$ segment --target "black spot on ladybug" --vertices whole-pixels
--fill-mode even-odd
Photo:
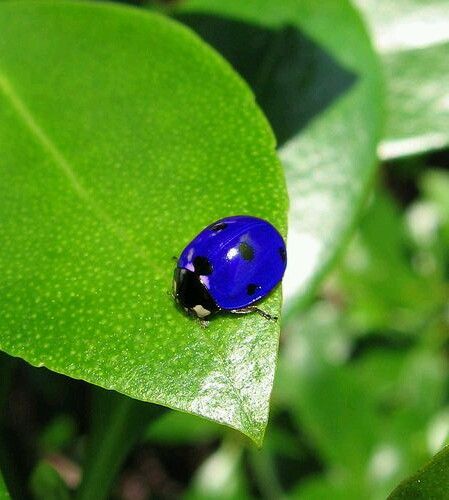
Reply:
[[[213,225],[210,229],[215,232],[218,232],[224,230],[228,225],[228,224],[221,222],[223,223],[218,223]]]
[[[247,285],[247,294],[250,295],[254,295],[258,289],[259,290],[261,288],[259,285],[251,283]]]
[[[286,249],[284,247],[280,247],[279,250],[280,256],[283,262],[286,262]]]
[[[243,258],[245,260],[249,261],[253,259],[254,257],[254,250],[252,246],[245,242],[241,242],[243,243],[240,243],[238,249],[239,253]]]
[[[193,260],[194,269],[196,274],[206,276],[211,274],[212,272],[212,266],[208,259],[206,257],[200,256],[196,256]]]

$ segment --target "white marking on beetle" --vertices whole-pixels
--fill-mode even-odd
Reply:
[[[193,256],[194,252],[194,248],[192,247],[189,251],[187,256],[187,260],[190,261],[192,261]]]
[[[194,272],[194,267],[192,263],[190,262],[188,262],[185,267],[187,269],[192,272]]]
[[[227,259],[230,260],[236,256],[238,255],[238,249],[236,247],[232,247],[227,253]]]
[[[211,312],[206,309],[201,305],[197,305],[192,308],[195,312],[199,318],[203,318],[211,314]]]
[[[201,275],[200,278],[201,283],[208,289],[209,289],[209,278],[210,277]]]

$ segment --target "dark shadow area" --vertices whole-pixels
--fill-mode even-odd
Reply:
[[[84,435],[89,425],[89,414],[86,410],[88,402],[88,392],[90,388],[86,383],[52,372],[45,368],[32,367],[22,360],[0,353],[0,372],[2,384],[0,426],[2,438],[0,444],[0,463],[4,478],[12,497],[27,500],[32,498],[29,488],[31,474],[36,464],[47,452],[43,431],[57,415],[66,417],[76,425],[76,431]],[[73,449],[69,449],[72,454],[76,454]],[[8,371],[8,377],[3,376]]]
[[[243,22],[204,14],[177,15],[177,20],[187,25],[224,56],[253,89],[259,104],[268,118],[275,132],[279,146],[296,134],[335,100],[346,92],[356,82],[356,75],[343,67],[317,44],[294,27],[286,26],[278,30],[274,30]]]
[[[190,483],[196,471],[207,458],[218,449],[218,442],[214,441],[192,445],[176,445],[148,443],[137,446],[130,455],[125,463],[116,486],[114,498],[128,499],[134,497],[136,491],[142,492],[140,498],[170,499],[183,498],[183,493]]]
[[[290,411],[284,410],[273,416],[268,426],[266,442],[268,447],[274,448],[273,453],[274,463],[279,481],[282,487],[283,491],[290,491],[297,485],[300,480],[305,480],[310,479],[320,474],[324,473],[326,465],[314,448],[309,436],[305,432],[303,427],[298,424],[299,416],[293,417]],[[278,448],[276,454],[276,438],[271,436],[272,431],[276,432],[276,429],[281,429],[286,439],[288,439],[288,446],[282,446]],[[257,491],[255,497],[258,498],[263,498],[263,491]]]
[[[413,348],[416,343],[416,338],[409,336],[405,336],[396,332],[392,331],[390,332],[374,332],[359,339],[351,354],[351,360],[357,360],[374,351],[389,351],[402,352]]]
[[[68,464],[75,464],[82,469],[86,464],[90,435],[98,404],[102,405],[101,419],[107,419],[112,405],[125,396],[56,373],[44,368],[35,368],[19,358],[14,358],[0,352],[0,404],[0,467],[12,498],[23,500],[35,499],[30,489],[30,478],[37,463],[51,456],[59,458],[61,466],[67,470]],[[116,479],[112,498],[131,498],[135,491],[143,491],[148,498],[179,498],[190,482],[196,470],[206,458],[218,448],[218,441],[214,436],[189,445],[148,442],[139,442],[129,454]],[[136,407],[141,407],[127,421],[127,426],[136,427],[136,419],[145,424],[149,411],[164,412],[164,407],[133,400]],[[73,424],[73,429],[65,438],[61,430],[49,432],[51,423],[62,416]],[[104,429],[109,429],[106,421]]]

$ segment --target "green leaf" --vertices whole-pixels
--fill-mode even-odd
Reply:
[[[449,172],[442,170],[429,170],[424,173],[420,183],[425,196],[433,205],[436,212],[436,223],[437,227],[449,230]]]
[[[59,414],[43,429],[38,439],[38,447],[42,454],[54,453],[64,449],[74,440],[76,433],[76,424],[73,417],[71,415]]]
[[[367,462],[374,448],[380,424],[379,419],[374,411],[375,405],[364,385],[349,369],[345,369],[344,364],[351,352],[353,342],[344,322],[336,310],[328,304],[318,303],[293,326],[288,334],[281,359],[279,383],[286,387],[279,390],[288,391],[286,398],[293,413],[311,438],[325,460],[350,469],[354,477],[361,477]]]
[[[348,314],[357,328],[369,332],[394,330],[393,336],[397,338],[399,332],[407,335],[420,333],[423,326],[442,307],[446,299],[446,291],[441,282],[441,277],[433,271],[425,274],[417,270],[418,253],[407,240],[404,221],[398,207],[387,193],[378,192],[373,199],[361,222],[359,230],[339,268],[337,275],[338,289],[332,292],[341,296],[348,309]]]
[[[249,495],[242,457],[244,449],[241,443],[234,441],[232,438],[224,440],[218,450],[209,456],[201,465],[196,472],[187,491],[184,496],[187,500],[206,500],[214,498],[226,500],[244,500],[252,497]]]
[[[445,405],[446,367],[439,339],[444,338],[444,327],[429,325],[415,344],[403,349],[382,341],[382,337],[373,335],[363,343],[357,343],[356,332],[351,332],[346,314],[329,303],[320,302],[298,318],[296,325],[291,322],[284,338],[276,389],[283,392],[283,400],[296,421],[301,433],[305,433],[319,454],[324,470],[315,483],[318,492],[323,488],[335,488],[349,498],[385,498],[399,479],[414,470],[441,442],[447,427],[447,415],[441,412]],[[299,498],[308,498],[308,489],[299,482]],[[359,494],[349,495],[353,488]]]
[[[311,479],[300,482],[296,488],[294,488],[289,497],[294,500],[321,500],[325,498],[335,500],[359,500],[365,496],[363,492],[351,485],[343,484],[340,477],[332,477],[316,478],[312,476]]]
[[[385,73],[387,92],[387,117],[385,134],[380,149],[381,156],[386,159],[404,156],[444,147],[449,144],[449,131],[447,125],[449,118],[449,89],[447,83],[449,79],[449,68],[447,61],[449,50],[449,3],[445,0],[401,0],[393,2],[386,0],[356,0],[372,30],[381,58]]]
[[[449,172],[442,170],[427,170],[419,181],[424,195],[424,199],[415,203],[410,209],[409,216],[415,239],[423,246],[427,252],[426,257],[439,274],[443,285],[446,289],[443,297],[447,297],[447,293],[449,285],[445,279],[447,267],[447,257],[449,250]]]
[[[165,409],[152,405],[148,405],[114,392],[98,389],[93,392],[93,399],[91,411],[92,418],[82,480],[76,498],[82,500],[96,499],[101,500],[108,497],[109,491],[124,460],[143,434],[145,429],[154,418],[159,416]]]
[[[277,350],[279,325],[257,316],[216,318],[207,330],[177,309],[171,296],[173,259],[201,228],[220,217],[236,213],[251,214],[268,219],[285,234],[287,199],[282,171],[276,156],[271,132],[250,91],[225,62],[185,28],[161,16],[125,7],[92,3],[1,2],[0,7],[0,174],[0,251],[1,287],[0,348],[29,362],[144,400],[197,414],[239,429],[260,444],[266,424]],[[279,289],[263,302],[263,308],[277,315],[281,302]]]
[[[63,480],[56,470],[48,463],[44,461],[40,461],[34,469],[30,478],[30,489],[33,495],[33,498],[37,500],[68,500],[71,498],[67,487]]]
[[[149,425],[147,430],[144,435],[144,439],[150,442],[165,445],[189,445],[212,441],[220,438],[223,434],[224,428],[210,421],[206,421],[197,417],[197,416],[185,413],[171,411],[165,413]]]
[[[254,478],[259,490],[264,493],[265,498],[283,498],[284,494],[278,476],[278,468],[274,460],[273,454],[269,447],[264,446],[264,448],[258,450],[253,448],[248,451],[249,464],[250,464]]]
[[[186,0],[175,11],[228,59],[252,86],[277,135],[280,155],[285,167],[291,202],[289,232],[289,264],[284,282],[285,297],[302,303],[312,292],[342,246],[353,226],[371,181],[376,164],[376,148],[379,137],[382,113],[382,84],[376,58],[372,50],[369,38],[358,15],[347,1],[286,0],[282,2],[267,0],[248,1]],[[213,17],[202,19],[205,14]]]
[[[449,447],[446,447],[441,451],[428,463],[414,475],[403,482],[396,488],[388,498],[391,500],[400,499],[420,499],[425,500],[429,499],[436,500],[442,500],[447,499],[447,495],[449,486]]]
[[[0,500],[9,500],[10,496],[3,479],[1,472],[0,473]]]

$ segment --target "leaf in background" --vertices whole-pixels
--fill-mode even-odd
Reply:
[[[276,357],[279,325],[257,316],[216,318],[207,330],[177,309],[171,296],[173,259],[201,228],[220,217],[242,212],[270,219],[285,235],[287,200],[283,175],[274,150],[274,137],[248,89],[223,60],[188,31],[168,19],[134,9],[103,4],[2,2],[0,6],[0,178],[0,269],[0,348],[29,362],[144,400],[191,412],[237,428],[260,443],[265,429]],[[280,307],[280,289],[264,301],[263,308],[276,314]]]
[[[328,488],[347,493],[347,498],[384,498],[395,484],[412,470],[430,454],[429,436],[440,433],[433,422],[445,404],[445,388],[448,380],[446,365],[441,350],[442,327],[427,329],[415,345],[402,349],[371,337],[363,344],[357,342],[358,332],[351,331],[345,314],[329,304],[319,302],[294,322],[290,322],[285,334],[281,353],[276,392],[282,392],[284,404],[289,408],[298,426],[313,442],[323,462],[323,473],[310,484],[312,491]],[[299,483],[298,490],[300,499],[302,490]]]
[[[61,414],[57,416],[46,425],[38,437],[38,448],[41,453],[44,454],[52,453],[61,451],[72,443],[76,435],[76,423],[74,419],[71,415]]]
[[[447,498],[449,485],[449,447],[446,447],[440,452],[426,465],[414,475],[400,484],[392,493],[388,498],[391,500],[402,499],[407,500],[412,498],[425,500],[429,499],[436,500],[443,500]]]
[[[35,467],[31,474],[29,487],[35,500],[69,500],[71,497],[67,486],[57,471],[48,462],[41,460]]]
[[[90,412],[91,419],[89,437],[86,448],[83,467],[82,481],[77,492],[77,500],[88,500],[92,499],[101,500],[108,498],[109,493],[118,472],[125,459],[140,440],[149,422],[160,416],[166,409],[160,406],[146,404],[113,391],[106,391],[96,387],[92,392],[92,398]]]
[[[447,432],[445,398],[448,375],[443,347],[447,338],[445,319],[446,297],[444,277],[435,265],[423,274],[417,264],[418,253],[427,249],[412,240],[407,233],[410,216],[403,217],[393,200],[384,192],[374,196],[347,254],[322,290],[327,302],[318,302],[305,314],[294,316],[286,329],[280,359],[279,379],[276,388],[286,408],[290,407],[299,427],[312,437],[326,466],[324,474],[316,478],[305,491],[319,491],[325,487],[348,492],[354,488],[357,493],[347,498],[384,498],[395,484],[412,471],[442,444]],[[419,197],[415,203],[432,202],[441,209],[445,191],[443,178],[431,171],[426,173],[422,181],[425,198]],[[412,226],[424,226],[415,214]]]
[[[284,400],[288,401],[297,420],[313,439],[322,457],[328,462],[339,463],[341,467],[350,468],[355,476],[360,475],[373,450],[380,422],[374,414],[374,403],[363,384],[344,365],[348,359],[353,346],[353,339],[343,319],[335,309],[328,304],[318,303],[287,329],[278,384],[279,390],[286,393]]]
[[[297,0],[274,2],[267,0],[248,1],[186,0],[174,11],[222,53],[252,86],[261,105],[274,127],[279,143],[279,152],[285,167],[291,202],[289,232],[289,264],[284,282],[285,297],[301,303],[309,296],[339,250],[351,229],[367,192],[376,164],[376,150],[382,113],[382,86],[377,62],[361,20],[348,2]]]
[[[251,498],[249,494],[242,461],[243,447],[241,443],[231,440],[233,439],[223,440],[219,449],[209,456],[198,469],[193,477],[189,488],[184,495],[185,498],[191,500],[206,500],[214,498],[226,500],[243,500]]]
[[[431,217],[433,221],[429,221],[427,225],[429,229],[431,239],[435,239],[435,232],[439,232],[441,236],[442,242],[445,246],[443,253],[446,257],[449,249],[449,172],[442,170],[428,170],[423,176],[420,182],[425,198],[431,205],[432,213]]]
[[[195,444],[212,441],[223,436],[224,427],[218,425],[213,422],[202,419],[194,415],[182,412],[168,411],[161,416],[149,425],[144,435],[144,439],[151,443],[155,443],[168,445],[185,444]]]
[[[387,193],[377,192],[363,217],[358,231],[338,269],[334,283],[329,284],[328,291],[332,294],[338,294],[345,305],[355,327],[367,331],[390,331],[397,341],[397,334],[409,335],[418,334],[422,328],[444,303],[446,295],[441,276],[432,269],[427,273],[419,272],[418,261],[419,251],[408,240],[402,215],[394,201]]]
[[[10,496],[7,489],[2,476],[1,471],[0,473],[0,500],[9,500],[10,498]]]
[[[420,274],[416,261],[420,248],[407,237],[406,224],[409,218],[403,216],[387,193],[382,192],[374,196],[345,258],[323,288],[324,301],[318,302],[304,314],[294,316],[287,326],[283,340],[275,392],[295,418],[299,429],[311,437],[325,465],[323,473],[305,486],[298,485],[299,498],[332,488],[347,493],[347,498],[385,498],[394,486],[441,446],[447,435],[446,390],[448,375],[444,346],[447,340],[445,313],[447,297],[443,276],[435,266],[426,274]],[[443,208],[446,190],[443,178],[428,170],[422,181],[425,200]],[[415,203],[425,201],[421,195]]]
[[[346,484],[334,476],[324,478],[314,477],[299,484],[288,497],[295,500],[321,500],[325,499],[340,500],[359,500],[364,496],[358,489]]]
[[[449,129],[447,125],[449,118],[449,66],[447,62],[449,55],[449,3],[445,0],[399,0],[392,2],[388,0],[355,0],[365,17],[372,30],[378,50],[380,51],[386,79],[387,120],[385,133],[380,149],[380,156],[385,159],[399,157],[444,147],[449,144]]]

